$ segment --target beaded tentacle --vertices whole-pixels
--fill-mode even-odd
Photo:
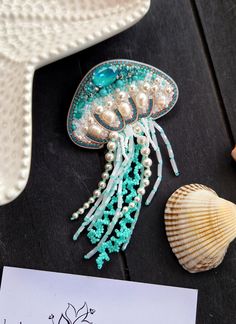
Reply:
[[[159,133],[166,146],[174,173],[179,174],[171,145],[163,129],[154,120],[162,116],[171,110],[177,101],[178,91],[176,84],[170,77],[161,71],[151,66],[137,62],[126,60],[115,60],[100,64],[87,74],[79,86],[74,97],[69,111],[67,125],[69,135],[75,144],[87,148],[98,149],[106,144],[107,148],[105,169],[96,189],[91,197],[72,215],[71,220],[78,220],[82,214],[87,214],[72,239],[76,240],[86,228],[89,241],[96,246],[84,257],[88,259],[97,254],[96,262],[99,269],[103,266],[104,262],[110,260],[109,254],[115,252],[126,249],[129,243],[140,213],[143,197],[150,182],[152,161],[150,157],[151,148],[155,151],[157,162],[157,178],[151,191],[146,200],[146,205],[150,204],[162,180],[162,174],[163,162],[157,138]]]

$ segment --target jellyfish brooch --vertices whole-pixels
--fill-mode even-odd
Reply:
[[[107,149],[105,156],[106,164],[97,188],[89,199],[72,215],[71,220],[76,220],[86,214],[72,239],[77,240],[81,233],[86,229],[88,238],[95,247],[84,258],[88,259],[97,254],[97,267],[101,269],[105,261],[109,261],[111,253],[125,250],[129,242],[140,213],[143,197],[150,183],[152,161],[149,156],[152,148],[155,152],[157,163],[157,178],[145,202],[146,206],[150,204],[162,180],[162,157],[158,143],[157,135],[159,134],[166,146],[172,168],[177,177],[179,173],[171,145],[163,129],[154,121],[170,111],[174,106],[178,97],[178,89],[176,83],[165,73],[149,65],[134,61],[121,59],[108,61],[101,63],[88,72],[79,85],[72,101],[68,114],[67,127],[70,138],[78,146],[90,149],[99,149],[106,145]]]

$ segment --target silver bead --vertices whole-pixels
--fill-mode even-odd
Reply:
[[[129,210],[128,206],[124,206],[122,210],[123,214],[124,213],[128,212],[128,208]]]
[[[88,201],[89,201],[90,205],[91,204],[95,202],[95,199],[92,197],[90,197]]]
[[[143,156],[148,156],[150,154],[150,150],[149,147],[144,147],[140,150],[142,151],[140,151]]]
[[[145,158],[142,162],[143,166],[147,168],[151,167],[152,163],[152,160],[149,158]]]
[[[150,182],[149,180],[145,178],[145,180],[144,178],[142,182],[144,187],[145,187],[149,186]]]
[[[97,190],[94,191],[93,194],[95,197],[99,197],[101,195],[101,191],[97,189]]]
[[[106,183],[104,181],[100,181],[98,185],[100,189],[105,189],[106,185]]]
[[[74,220],[78,218],[79,216],[77,212],[74,212],[72,215],[72,220]]]
[[[135,203],[134,202],[130,202],[129,205],[130,208],[134,208],[135,207]]]
[[[147,138],[144,136],[139,136],[137,139],[137,143],[143,145],[147,143]]]
[[[109,141],[107,144],[107,149],[111,151],[114,151],[116,148],[116,143],[112,141]]]
[[[109,134],[109,139],[114,140],[112,141],[116,141],[117,140],[119,136],[117,132],[114,131]]]
[[[112,170],[113,167],[111,163],[106,163],[105,166],[105,170],[109,171]]]
[[[105,154],[105,157],[106,161],[111,162],[114,160],[114,154],[109,152]]]
[[[143,187],[139,187],[137,191],[138,194],[143,195],[145,194],[145,189]]]
[[[137,202],[140,202],[141,200],[142,199],[138,196],[137,196],[133,199]]]
[[[82,215],[84,212],[84,208],[81,207],[80,209],[79,207],[78,214]]]
[[[85,202],[83,206],[84,209],[88,209],[90,204],[87,202]]]
[[[103,172],[102,175],[102,179],[107,180],[109,177],[109,173],[107,172]]]
[[[152,173],[150,169],[146,169],[144,172],[144,176],[148,178],[150,177]]]

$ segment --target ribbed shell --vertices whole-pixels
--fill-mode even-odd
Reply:
[[[203,185],[197,184],[192,184],[181,187],[173,193],[166,204],[165,215],[165,223],[166,231],[169,243],[179,262],[187,271],[194,273],[209,270],[218,266],[222,261],[230,243],[236,236],[236,205],[226,200],[221,198],[211,189]]]

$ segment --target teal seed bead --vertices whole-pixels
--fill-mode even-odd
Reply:
[[[100,92],[99,92],[102,97],[106,96],[108,94],[106,89],[101,89]]]
[[[118,80],[116,81],[116,85],[118,88],[122,88],[124,86],[124,82],[122,80]]]

